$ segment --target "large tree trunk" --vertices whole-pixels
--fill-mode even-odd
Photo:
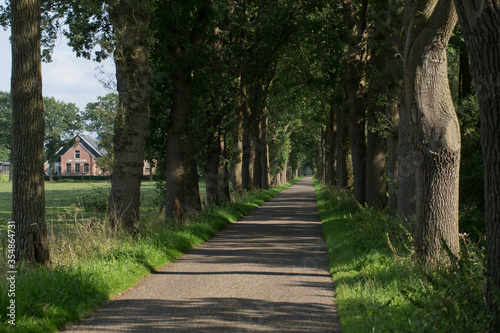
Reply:
[[[252,111],[253,119],[252,138],[254,143],[255,151],[255,155],[253,171],[253,187],[257,189],[262,189],[262,174],[263,152],[264,146],[261,140],[262,130],[262,109],[258,108],[254,108],[253,113]]]
[[[402,90],[403,72],[403,64],[401,59],[398,55],[402,52],[402,40],[401,35],[402,27],[400,27],[386,37],[386,41],[393,47],[387,52],[385,59],[385,72],[389,79],[389,83],[387,93],[386,115],[388,120],[387,129],[388,127],[387,140],[387,167],[388,189],[388,206],[393,212],[397,212],[398,202],[398,189],[397,182],[399,170],[398,159],[399,154],[398,150],[399,138],[398,134],[399,126],[399,112],[398,107],[404,102],[404,91]],[[392,13],[392,20],[395,21],[394,27],[402,25],[402,4],[396,0],[395,5],[396,11]]]
[[[171,45],[169,48],[170,55],[176,61],[176,67],[174,73],[174,92],[173,103],[170,113],[170,120],[167,132],[166,157],[166,181],[165,212],[167,217],[175,217],[182,224],[185,215],[184,190],[185,186],[184,181],[185,174],[184,157],[184,147],[185,143],[184,139],[186,132],[190,110],[194,99],[192,77],[192,71],[194,60],[194,54],[199,46],[204,40],[210,12],[211,10],[211,1],[204,0],[197,9],[196,17],[198,25],[190,32],[189,39],[190,44],[188,48],[182,45]],[[176,30],[178,27],[166,27],[166,33],[173,33],[169,29]],[[192,11],[191,15],[196,15]]]
[[[243,141],[244,131],[243,127],[244,117],[244,108],[246,104],[246,95],[243,75],[240,75],[239,82],[239,86],[235,94],[235,101],[236,107],[234,112],[235,124],[235,128],[236,156],[236,160],[234,163],[234,168],[233,189],[235,193],[241,193],[243,190],[243,181],[242,177],[243,173]]]
[[[12,72],[11,81],[12,111],[12,145],[11,149],[12,165],[12,219],[15,223],[15,261],[22,262],[37,263],[43,265],[49,265],[50,261],[45,208],[44,178],[44,134],[45,126],[42,88],[40,39],[41,35],[40,28],[41,13],[39,0],[20,0],[11,2],[12,35],[11,39],[12,47]]]
[[[500,155],[500,80],[500,24],[500,8],[497,1],[478,1],[474,2],[461,0],[455,0],[457,10],[471,61],[471,65],[474,78],[481,111],[481,125],[482,149],[484,158],[485,188],[485,208],[487,248],[487,263],[488,291],[487,298],[495,318],[491,327],[491,332],[500,332],[500,310],[493,297],[500,288],[500,171],[499,167]]]
[[[270,174],[269,148],[268,141],[268,131],[269,111],[266,106],[263,111],[262,120],[261,131],[262,157],[261,161],[262,163],[262,188],[266,190],[271,187]]]
[[[186,169],[186,176],[184,184],[184,207],[186,212],[198,212],[202,211],[202,206],[199,187],[198,166],[196,152],[196,142],[192,126],[188,126],[187,144],[185,146],[184,164]]]
[[[186,76],[187,72],[180,63],[175,73],[174,84],[174,100],[170,115],[170,120],[169,127],[167,131],[166,158],[166,192],[165,211],[167,217],[175,217],[182,220],[184,212],[184,178],[185,174],[184,159],[184,147],[185,143],[183,138],[186,132],[187,121],[189,112],[193,99],[193,92],[191,83]]]
[[[212,204],[217,203],[218,197],[218,176],[220,159],[221,151],[221,144],[220,140],[219,131],[215,130],[209,137],[208,148],[208,157],[205,166],[206,197],[206,201],[208,205]]]
[[[350,154],[350,146],[348,137],[347,133],[348,127],[348,115],[345,107],[344,107],[347,103],[347,97],[346,91],[342,96],[342,108],[339,113],[337,119],[338,124],[337,127],[338,129],[336,141],[337,149],[337,154],[336,158],[337,162],[337,185],[343,188],[348,188],[348,182],[349,174],[347,162],[347,155]]]
[[[227,164],[226,143],[226,136],[222,135],[220,138],[220,142],[221,158],[219,162],[218,179],[218,198],[219,202],[226,202],[231,200],[230,192],[229,177],[229,172]]]
[[[401,97],[401,103],[398,108],[399,112],[398,137],[398,168],[397,185],[398,189],[397,210],[397,214],[402,217],[409,218],[416,214],[416,161],[413,143],[411,142],[410,127],[410,115],[406,108],[405,94],[405,89],[403,84]]]
[[[143,173],[144,158],[149,120],[150,90],[150,72],[148,62],[148,48],[146,44],[149,27],[149,17],[142,4],[137,5],[128,1],[123,1],[117,4],[110,4],[110,18],[113,25],[116,39],[115,60],[117,87],[119,98],[118,112],[116,117],[113,141],[114,145],[114,163],[111,178],[111,192],[109,200],[109,215],[112,225],[117,226],[122,223],[124,227],[135,233],[140,230],[139,222],[140,190]]]
[[[385,115],[385,106],[380,105],[381,95],[386,95],[386,88],[384,82],[380,79],[380,75],[385,68],[385,58],[382,53],[372,55],[370,62],[372,70],[368,94],[367,117],[366,170],[366,203],[372,206],[385,207],[387,199],[386,169],[387,153],[386,134],[380,128],[381,115]]]
[[[246,99],[246,102],[242,105],[243,109],[244,119],[244,126],[250,130],[244,131],[243,140],[243,161],[242,180],[243,188],[250,191],[253,187],[254,180],[253,179],[254,175],[255,153],[256,155],[255,146],[255,140],[252,129],[253,128],[252,117],[252,113],[248,103],[248,99]]]
[[[329,118],[327,141],[328,152],[327,157],[327,184],[332,185],[336,184],[337,180],[337,147],[336,143],[337,133],[337,113],[335,108],[332,104],[330,107]]]
[[[347,91],[350,104],[349,123],[349,135],[351,148],[354,182],[354,197],[363,205],[366,200],[366,156],[365,133],[365,117],[366,73],[367,51],[366,21],[367,0],[363,0],[359,16],[359,22],[356,21],[353,5],[351,0],[343,0],[344,18],[349,31],[349,36],[347,60]]]
[[[457,20],[452,0],[420,0],[422,1],[406,2],[407,37],[404,54],[405,64],[405,83],[407,112],[411,115],[411,131],[418,158],[416,178],[417,208],[415,232],[415,253],[426,264],[432,266],[443,260],[447,261],[447,253],[442,248],[442,241],[446,242],[447,246],[452,253],[459,254],[458,231],[458,190],[460,151],[460,136],[459,125],[450,92],[448,80],[446,47]]]

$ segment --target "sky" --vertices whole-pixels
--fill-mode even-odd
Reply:
[[[53,97],[57,100],[69,103],[75,103],[82,111],[87,103],[96,101],[98,96],[103,96],[113,91],[104,87],[100,80],[107,80],[107,77],[114,77],[114,66],[112,60],[109,59],[102,63],[98,63],[81,58],[77,58],[70,47],[68,47],[66,39],[63,37],[56,41],[56,47],[53,54],[51,63],[42,63],[43,96],[49,97]],[[0,90],[10,92],[11,62],[10,29],[5,31],[0,27],[0,67]],[[4,0],[0,0],[0,3],[4,4]]]

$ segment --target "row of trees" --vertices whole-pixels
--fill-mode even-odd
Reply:
[[[347,186],[352,184],[354,196],[361,204],[389,207],[403,217],[415,216],[414,248],[418,258],[431,267],[448,258],[448,250],[458,256],[459,176],[461,145],[460,122],[455,109],[470,101],[466,96],[472,92],[472,80],[470,74],[468,52],[481,112],[482,153],[484,158],[484,186],[488,273],[488,301],[497,319],[498,309],[493,295],[500,285],[498,243],[499,204],[498,141],[498,105],[495,101],[499,58],[496,54],[500,29],[498,18],[500,7],[497,1],[462,1],[440,0],[404,1],[357,1],[344,0],[336,6],[337,17],[343,17],[344,25],[338,30],[338,37],[345,36],[344,59],[338,58],[337,68],[345,64],[344,81],[337,85],[337,95],[344,97],[349,109],[347,125],[342,103],[336,103],[336,112],[333,107],[318,149],[318,174],[329,182]],[[456,104],[450,89],[448,66],[449,40],[453,37],[454,48],[460,55]],[[499,330],[499,323],[496,318],[491,330]],[[344,167],[352,162],[352,169]],[[460,28],[455,27],[460,17]]]
[[[463,36],[470,56],[481,112],[485,182],[486,233],[488,242],[488,268],[490,304],[493,289],[500,287],[498,224],[499,220],[498,137],[499,120],[497,91],[499,21],[500,8],[497,1],[427,0],[297,1],[217,0],[161,1],[51,1],[21,0],[12,3],[13,85],[14,134],[13,147],[14,178],[14,213],[22,211],[23,171],[15,167],[23,159],[16,150],[39,155],[41,147],[35,137],[23,137],[22,129],[31,126],[30,135],[35,135],[41,108],[33,95],[36,72],[28,79],[16,60],[29,58],[37,69],[41,32],[29,36],[26,24],[32,22],[32,29],[39,29],[41,13],[52,28],[62,21],[69,27],[66,33],[77,54],[98,60],[109,55],[114,56],[119,100],[114,127],[112,188],[109,202],[111,223],[122,225],[134,232],[139,232],[139,192],[143,158],[155,159],[165,174],[165,212],[182,220],[186,211],[202,209],[198,186],[198,170],[203,170],[207,185],[207,203],[229,199],[230,173],[235,192],[255,188],[268,188],[273,180],[278,183],[286,178],[286,169],[297,170],[315,157],[318,177],[351,189],[361,204],[389,207],[403,217],[415,216],[415,250],[418,257],[431,266],[444,259],[443,240],[453,253],[458,253],[458,198],[461,137],[448,76],[447,47],[459,17]],[[463,44],[459,53],[465,56],[460,63],[460,98],[471,90]],[[18,247],[29,258],[38,258],[35,251]],[[43,183],[38,183],[37,197],[43,194]],[[44,221],[44,216],[32,213],[36,221]],[[24,225],[23,217],[18,214],[13,218]],[[34,157],[26,167],[37,167]]]

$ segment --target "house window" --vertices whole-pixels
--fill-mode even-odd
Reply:
[[[84,163],[84,168],[83,172],[85,173],[89,173],[89,163]]]
[[[80,157],[80,150],[75,150],[75,159],[79,159]]]
[[[75,163],[75,173],[80,173],[80,163]]]
[[[66,166],[66,173],[71,173],[71,163],[67,163]]]

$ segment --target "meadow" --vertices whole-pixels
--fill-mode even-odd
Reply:
[[[106,181],[80,182],[72,182],[63,181],[59,182],[45,182],[46,206],[46,215],[49,229],[57,229],[70,222],[81,221],[94,217],[100,219],[104,217],[107,207],[107,198],[110,188],[110,182]],[[141,188],[141,213],[145,218],[158,211],[157,204],[156,205],[158,195],[156,188],[156,182],[150,181],[143,181]],[[7,221],[11,219],[12,191],[12,182],[0,182],[0,222],[2,226],[6,225]]]

